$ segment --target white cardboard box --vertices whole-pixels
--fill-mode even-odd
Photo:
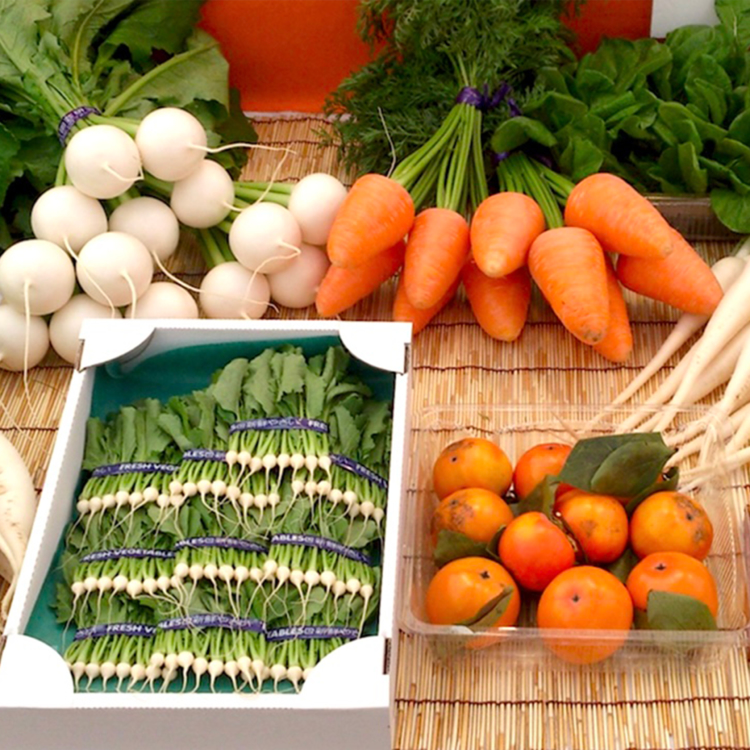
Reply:
[[[0,662],[0,749],[5,750],[114,750],[155,749],[204,750],[215,747],[225,750],[338,750],[383,750],[391,746],[397,641],[394,637],[401,500],[409,425],[409,356],[411,332],[410,324],[321,321],[125,321],[87,321],[82,329],[78,369],[74,372],[17,590],[6,627]],[[96,368],[114,364],[125,371],[153,355],[178,347],[226,342],[263,342],[288,338],[296,341],[336,335],[352,356],[377,369],[394,373],[393,433],[378,634],[350,642],[333,652],[317,666],[299,694],[125,693],[74,693],[72,676],[59,653],[41,641],[24,634],[65,526],[69,521],[83,453],[86,420],[90,411]]]

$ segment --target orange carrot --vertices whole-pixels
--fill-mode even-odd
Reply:
[[[513,192],[502,192],[489,197],[480,204],[473,216],[470,230],[472,254],[480,270],[487,276],[494,278],[505,276],[525,264],[530,246],[536,237],[545,230],[545,219],[540,207],[532,198],[524,194]]]
[[[564,216],[566,226],[588,229],[594,235],[606,251],[639,257],[658,258],[667,256],[674,249],[673,229],[652,204],[625,181],[615,175],[607,173],[597,173],[585,178],[574,187],[567,201]]]
[[[605,258],[602,248],[593,234],[584,229],[571,227],[549,229],[540,235],[533,243],[529,253],[528,263],[533,279],[563,325],[577,338],[586,344],[595,345],[604,338],[609,320],[609,307]]]
[[[608,360],[619,363],[626,361],[632,352],[633,340],[626,304],[611,261],[608,256],[605,256],[609,305],[609,323],[604,337],[601,341],[594,345],[594,349]]]
[[[412,322],[412,335],[415,336],[454,298],[460,282],[458,277],[437,304],[429,308],[423,309],[416,308],[408,301],[402,275],[399,281],[393,307],[393,321]]]
[[[469,227],[464,217],[455,211],[443,208],[428,208],[417,215],[407,241],[403,275],[404,289],[410,304],[419,309],[427,309],[436,305],[459,276],[470,250],[469,237]]]
[[[315,302],[318,313],[324,317],[335,316],[369,295],[397,272],[404,262],[405,245],[402,239],[390,248],[356,268],[347,269],[330,266],[318,289]]]
[[[345,268],[352,268],[363,264],[373,257],[393,246],[409,232],[414,220],[414,203],[408,191],[399,183],[387,177],[376,174],[366,174],[355,182],[338,211],[328,237],[327,251],[333,265]]]
[[[708,265],[684,238],[677,231],[673,230],[675,249],[666,259],[646,259],[620,256],[617,265],[617,276],[621,283],[627,288],[641,295],[660,301],[685,312],[701,315],[712,315],[723,295],[722,288]]]
[[[464,266],[462,273],[462,279],[472,311],[483,330],[491,337],[502,341],[511,342],[519,337],[526,322],[531,296],[531,284],[528,269],[524,266],[504,277],[491,278],[484,274],[475,262],[471,261]]]

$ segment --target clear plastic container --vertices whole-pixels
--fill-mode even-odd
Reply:
[[[614,433],[633,413],[635,408],[568,405],[553,405],[493,407],[477,405],[438,406],[425,409],[415,420],[402,548],[400,622],[404,631],[427,638],[441,659],[493,659],[510,660],[513,665],[559,669],[578,668],[559,659],[546,648],[535,625],[533,597],[526,597],[517,626],[474,633],[466,627],[431,625],[424,612],[425,593],[435,570],[429,533],[430,519],[438,500],[431,487],[432,466],[441,449],[452,442],[468,436],[489,438],[501,446],[514,464],[524,451],[540,442],[573,442],[578,438]],[[687,491],[706,508],[714,529],[713,544],[706,563],[718,586],[719,606],[716,631],[679,631],[631,630],[624,645],[596,667],[658,668],[667,658],[704,669],[723,660],[731,649],[748,645],[750,633],[750,608],[748,604],[748,531],[746,486],[742,479],[743,469],[728,473],[720,468],[729,426],[713,417],[705,406],[676,410],[672,424],[661,432],[668,445],[680,445],[698,420],[705,426],[703,450],[714,471],[697,487],[681,479],[678,489]],[[545,631],[549,635],[584,652],[622,636],[616,631]],[[695,455],[678,464],[682,477],[695,463]],[[644,409],[650,419],[662,414],[665,409]]]
[[[648,198],[670,224],[682,234],[688,241],[736,241],[741,239],[741,235],[735,233],[722,224],[712,209],[709,197],[689,196],[649,195]]]

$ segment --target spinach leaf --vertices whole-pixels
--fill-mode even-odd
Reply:
[[[716,188],[710,192],[711,207],[721,222],[732,231],[741,234],[750,234],[750,199],[731,190],[723,188]]]

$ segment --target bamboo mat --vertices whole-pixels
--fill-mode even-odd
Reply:
[[[697,673],[674,661],[641,673],[594,669],[518,669],[494,659],[476,657],[453,670],[444,669],[421,638],[400,634],[397,672],[395,749],[406,750],[709,750],[750,748],[750,671],[744,651],[732,651],[720,668]],[[413,427],[418,430],[423,407],[458,402],[479,404],[607,402],[652,356],[678,316],[666,306],[628,296],[636,348],[630,362],[624,368],[611,364],[568,336],[537,297],[521,339],[511,345],[493,341],[481,332],[464,300],[456,299],[416,339],[413,349]],[[20,374],[0,373],[0,431],[15,444],[28,464],[37,490],[42,486],[72,369],[52,353],[28,375],[28,397]],[[318,132],[327,126],[322,118],[306,117],[257,117],[255,123],[263,145],[292,149],[274,178],[289,183],[312,171],[332,172],[350,184],[350,176],[339,172],[334,149],[318,147]],[[346,319],[388,319],[394,289],[387,287],[341,316]],[[283,153],[257,150],[252,153],[245,177],[260,180],[272,178]],[[197,283],[204,268],[197,252],[186,247],[169,267],[190,283]],[[727,244],[703,244],[700,249],[711,260],[729,251]],[[312,310],[297,312],[282,310],[267,317],[304,318],[316,316]]]

